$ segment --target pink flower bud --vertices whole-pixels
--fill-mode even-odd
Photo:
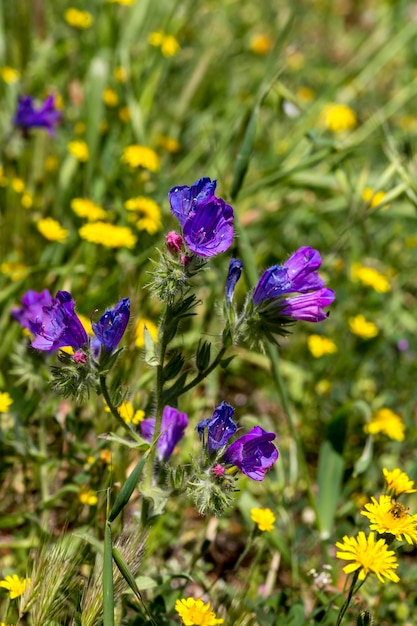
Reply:
[[[166,236],[166,244],[169,251],[172,255],[179,254],[183,248],[183,240],[180,234],[174,231],[170,231]]]

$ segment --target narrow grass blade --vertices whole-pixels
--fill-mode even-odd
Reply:
[[[113,578],[113,569],[112,546],[111,527],[109,522],[106,522],[105,528],[104,547],[103,578],[103,626],[114,626],[114,601]]]
[[[128,502],[133,492],[137,485],[140,476],[144,467],[147,456],[146,453],[137,464],[122,487],[118,495],[108,518],[109,523],[113,522],[126,505]]]

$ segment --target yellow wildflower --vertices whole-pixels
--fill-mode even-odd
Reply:
[[[361,510],[361,514],[370,520],[370,529],[376,531],[380,534],[388,533],[394,535],[397,541],[401,541],[403,537],[409,544],[417,543],[417,515],[409,515],[407,509],[401,504],[397,502],[388,495],[380,495],[379,502],[373,497],[371,498],[372,502],[365,505],[365,511]]]
[[[316,334],[313,334],[308,337],[307,344],[308,342],[308,347],[311,353],[315,358],[319,358],[327,354],[337,353],[337,347],[335,343],[330,339]]]
[[[16,192],[14,193],[20,194],[24,192],[25,188],[25,184],[23,180],[23,179],[16,177],[12,179],[11,183],[12,189]]]
[[[31,193],[27,191],[22,195],[21,199],[21,203],[24,208],[29,209],[32,207],[33,203],[33,197]]]
[[[10,407],[13,403],[13,401],[9,393],[5,392],[0,392],[0,413],[7,413]]]
[[[137,1],[135,0],[107,0],[112,3],[116,3],[120,5],[129,6],[135,3]]]
[[[180,47],[178,42],[174,36],[165,34],[163,31],[153,31],[148,37],[148,41],[152,46],[157,47],[161,47],[161,51],[164,56],[169,57],[174,56],[179,51]]]
[[[129,227],[116,226],[105,222],[97,221],[97,222],[86,224],[79,229],[79,233],[81,238],[93,243],[104,245],[105,247],[112,248],[122,247],[133,248],[137,241],[137,237],[134,235]]]
[[[405,427],[401,417],[388,408],[381,408],[374,413],[369,424],[365,424],[364,428],[365,432],[373,435],[381,432],[385,434],[390,438],[397,441],[403,441],[405,437],[404,430],[405,432]]]
[[[144,339],[144,334],[145,326],[153,341],[157,343],[158,335],[158,327],[150,319],[144,318],[139,318],[136,324],[135,337],[136,337],[135,344],[137,348],[143,348],[145,344]]]
[[[75,28],[82,29],[87,29],[92,25],[93,21],[93,17],[91,13],[74,8],[68,8],[64,14],[64,18],[67,23],[71,26]]]
[[[305,62],[305,58],[303,53],[292,46],[289,46],[286,57],[286,62],[289,69],[293,71],[298,71],[304,66]]]
[[[299,87],[296,93],[298,99],[303,103],[307,103],[311,102],[314,98],[315,94],[314,90],[310,88],[305,86],[300,86],[302,87]]]
[[[224,623],[224,619],[220,618],[216,618],[215,612],[211,610],[210,602],[204,603],[202,599],[187,598],[187,599],[176,600],[175,609],[181,618],[185,626],[213,626]]]
[[[339,132],[354,129],[357,124],[356,116],[353,110],[346,105],[333,103],[325,106],[319,118],[319,123],[327,129],[333,132]]]
[[[128,106],[123,106],[125,107],[121,107],[118,112],[119,119],[123,122],[127,122],[131,119],[131,115],[130,110]]]
[[[136,225],[139,230],[145,230],[150,234],[154,234],[162,228],[161,210],[158,205],[153,199],[143,196],[139,196],[128,200],[123,204],[128,211],[133,211],[138,214],[140,219],[136,222]]]
[[[16,574],[5,576],[5,579],[0,581],[0,587],[8,590],[10,595],[10,599],[14,599],[19,597],[25,593],[27,587],[29,587],[31,582],[30,578],[21,578]]]
[[[160,135],[158,138],[158,145],[170,153],[174,153],[178,152],[180,148],[180,144],[179,141],[173,138],[164,135]]]
[[[324,395],[328,393],[331,389],[331,384],[329,380],[325,379],[322,379],[316,384],[315,389],[318,395]]]
[[[55,241],[60,243],[64,243],[67,239],[69,234],[68,230],[62,227],[60,223],[52,218],[48,217],[48,218],[41,219],[37,222],[37,226],[38,230],[44,237],[50,241]]]
[[[97,504],[98,500],[96,492],[88,487],[89,486],[83,486],[80,488],[79,495],[79,499],[82,504],[86,504],[89,506],[94,506]]]
[[[77,141],[73,141],[68,144],[68,149],[70,153],[80,161],[84,162],[88,161],[89,157],[89,151],[87,143],[78,139]]]
[[[153,31],[148,37],[148,43],[153,46],[157,47],[161,46],[164,38],[164,34],[163,31]]]
[[[415,132],[417,128],[417,119],[415,116],[411,115],[403,115],[399,120],[399,125],[402,130],[410,132]]]
[[[54,155],[49,155],[45,160],[45,165],[44,163],[45,171],[48,172],[54,172],[58,169],[59,163],[58,158]]]
[[[131,166],[132,168],[141,167],[154,172],[158,171],[160,166],[158,156],[154,150],[148,147],[137,144],[135,145],[131,145],[125,148],[121,157],[121,161]]]
[[[372,268],[366,267],[358,263],[353,263],[351,270],[352,279],[361,281],[364,285],[372,287],[376,291],[380,293],[385,293],[391,290],[390,284],[387,278],[382,274],[376,270]]]
[[[114,77],[116,81],[120,83],[124,83],[127,81],[128,77],[128,73],[126,69],[121,66],[119,66],[114,69],[113,74]]]
[[[109,464],[111,463],[112,455],[112,454],[111,450],[105,449],[100,451],[100,461],[101,459],[104,463]]]
[[[81,218],[87,218],[91,222],[107,219],[108,215],[106,211],[101,207],[93,202],[92,200],[85,198],[74,198],[71,202],[70,206],[73,211]]]
[[[377,336],[379,331],[377,326],[372,322],[367,320],[364,315],[360,314],[356,316],[349,318],[348,322],[351,332],[356,335],[363,339],[369,339],[373,338]]]
[[[374,208],[383,202],[385,198],[386,193],[382,191],[375,192],[372,188],[368,187],[363,190],[362,197],[363,200],[368,203],[371,208]]]
[[[18,71],[13,68],[9,66],[4,66],[0,68],[0,75],[3,81],[7,84],[13,84],[19,81],[20,77],[20,75],[19,71]]]
[[[13,282],[19,280],[25,276],[27,272],[27,268],[24,264],[15,262],[4,262],[0,264],[0,272],[5,275],[8,275]]]
[[[114,107],[118,105],[119,100],[118,95],[116,91],[110,88],[106,88],[103,93],[103,100],[106,105],[110,107]]]
[[[135,411],[133,406],[130,402],[124,401],[118,408],[119,413],[122,418],[127,424],[132,424],[130,423],[136,424],[140,423],[143,419],[145,415],[144,411],[140,409]]]
[[[367,537],[363,531],[360,531],[357,537],[353,537],[343,536],[343,542],[337,542],[336,546],[340,551],[336,552],[336,557],[343,560],[354,561],[344,567],[343,570],[347,575],[359,569],[359,580],[364,580],[368,574],[372,572],[376,574],[379,580],[383,583],[385,582],[384,577],[394,582],[398,582],[400,577],[393,571],[398,567],[395,552],[387,549],[388,547],[384,539],[380,538],[375,543],[375,536],[373,532]]]
[[[257,524],[259,531],[265,531],[270,532],[273,530],[276,519],[271,509],[267,508],[251,508],[250,511],[251,519]]]
[[[406,473],[397,468],[391,471],[383,467],[383,472],[388,491],[391,495],[396,496],[406,493],[413,493],[417,491],[414,487],[414,481],[411,480]]]
[[[273,43],[272,39],[268,35],[264,34],[256,34],[251,37],[250,42],[250,48],[253,53],[259,55],[265,55],[272,49]]]

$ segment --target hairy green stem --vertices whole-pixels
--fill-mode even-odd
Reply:
[[[137,434],[123,419],[119,413],[117,408],[114,404],[112,400],[107,387],[106,378],[104,375],[100,375],[100,386],[103,396],[110,411],[117,421],[129,434],[133,439],[139,443],[143,443],[143,441]]]

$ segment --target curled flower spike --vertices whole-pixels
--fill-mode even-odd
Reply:
[[[224,456],[225,463],[238,467],[243,473],[254,480],[261,481],[265,478],[266,473],[278,459],[279,454],[275,445],[271,443],[276,437],[275,433],[269,433],[265,431],[260,427],[256,425],[248,434],[244,435],[231,444],[227,449]]]
[[[185,429],[188,424],[188,417],[186,413],[181,413],[175,408],[169,406],[165,406],[162,416],[161,433],[156,446],[159,459],[167,461],[172,454],[176,445],[184,435]],[[155,418],[147,418],[140,421],[140,426],[142,437],[147,441],[152,441],[155,428]]]
[[[104,350],[111,352],[114,351],[120,342],[129,320],[130,314],[130,298],[122,298],[114,308],[106,311],[101,317],[98,323],[93,323],[92,327],[98,341],[94,348],[103,346]]]
[[[211,257],[227,250],[232,244],[234,232],[233,227],[233,210],[222,198],[218,198],[213,194],[217,183],[209,178],[205,177],[200,179],[190,187],[186,186],[179,186],[171,188],[168,196],[173,214],[177,217],[182,227],[185,242],[191,252],[201,257]]]
[[[229,440],[237,430],[237,426],[233,420],[234,408],[230,405],[223,401],[214,411],[212,417],[201,421],[197,424],[196,429],[199,435],[200,439],[203,439],[205,430],[207,429],[207,445],[209,453],[211,453],[226,445]]]
[[[55,135],[55,128],[61,118],[61,114],[55,107],[55,100],[53,95],[49,95],[38,109],[34,106],[34,102],[32,96],[23,96],[19,99],[16,112],[14,119],[14,125],[26,131],[32,128],[45,128],[50,135]]]

